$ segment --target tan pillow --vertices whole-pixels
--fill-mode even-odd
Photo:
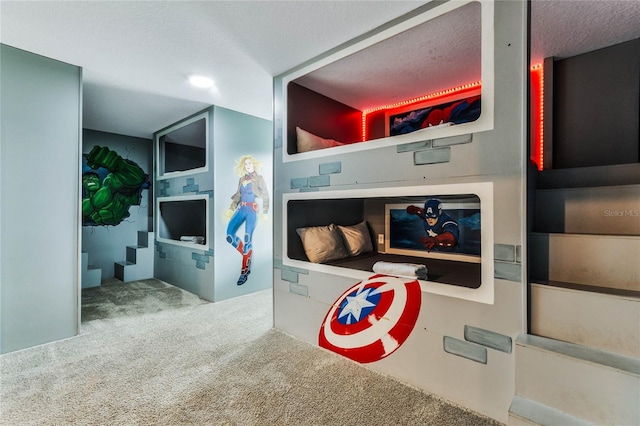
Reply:
[[[308,132],[296,126],[297,146],[297,152],[300,153],[315,150],[327,148],[344,145],[344,143],[339,142],[332,139],[325,139]]]
[[[334,223],[326,226],[308,227],[295,229],[300,237],[307,257],[312,263],[322,263],[332,260],[343,259],[349,256],[344,246],[342,237]]]
[[[366,220],[360,223],[352,226],[338,226],[338,228],[341,232],[344,240],[344,244],[347,251],[350,256],[355,256],[367,252],[373,251],[373,247],[370,236],[370,235]]]

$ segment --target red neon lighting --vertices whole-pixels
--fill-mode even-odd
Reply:
[[[544,166],[544,77],[543,64],[538,64],[531,67],[531,78],[531,138],[532,152],[531,154],[533,161],[537,163],[538,170],[543,170]]]
[[[480,80],[475,82],[471,83],[440,91],[399,102],[364,110],[362,113],[362,141],[367,141],[366,128],[366,118],[368,114],[379,111],[407,106],[418,103],[458,94],[460,94],[481,88],[481,84]]]

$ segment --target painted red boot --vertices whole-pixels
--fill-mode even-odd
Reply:
[[[250,269],[252,253],[252,250],[250,250],[245,254],[243,256],[243,260],[242,265],[241,274],[237,282],[237,285],[241,285],[245,283],[248,279],[248,275],[250,274]]]

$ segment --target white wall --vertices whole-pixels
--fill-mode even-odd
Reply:
[[[79,210],[81,68],[12,48],[1,44],[1,78],[0,213],[0,319],[0,348],[3,353],[77,335],[79,315],[78,311],[79,273]]]
[[[525,276],[524,235],[526,230],[523,187],[525,162],[526,38],[526,4],[522,2],[487,2],[495,7],[494,23],[486,26],[494,32],[493,53],[489,59],[495,74],[494,120],[492,129],[473,133],[473,142],[450,146],[449,161],[415,165],[413,154],[417,148],[399,152],[395,146],[386,146],[355,152],[344,147],[328,149],[321,157],[310,155],[299,161],[283,161],[283,112],[277,108],[284,103],[282,98],[276,98],[276,149],[274,157],[275,183],[274,225],[274,314],[276,327],[314,344],[318,344],[318,334],[324,318],[340,295],[359,281],[346,274],[342,275],[334,270],[323,272],[311,266],[306,271],[286,264],[283,236],[283,199],[285,194],[306,191],[322,196],[325,191],[355,191],[375,188],[422,187],[483,182],[490,183],[493,189],[492,221],[488,227],[493,237],[490,251],[495,253],[490,262],[493,302],[481,303],[422,290],[419,316],[412,333],[403,345],[389,356],[366,366],[506,423],[515,385],[515,361],[511,343],[523,329]],[[490,342],[485,345],[467,339],[468,329]],[[334,165],[335,173],[317,179],[322,166]],[[325,184],[299,189],[295,184],[306,179]],[[447,351],[447,342],[457,342],[461,349],[458,354]],[[283,75],[274,80],[276,94],[281,96]],[[486,354],[485,363],[472,359],[474,352]],[[499,349],[491,347],[497,340]],[[429,155],[429,149],[424,149],[422,154]],[[489,87],[483,80],[483,91]]]

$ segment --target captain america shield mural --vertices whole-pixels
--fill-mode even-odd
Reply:
[[[421,289],[417,280],[405,279],[378,274],[353,286],[341,295],[332,306],[321,325],[319,336],[319,345],[360,363],[375,362],[388,356],[401,346],[413,330],[419,314],[421,303]]]

